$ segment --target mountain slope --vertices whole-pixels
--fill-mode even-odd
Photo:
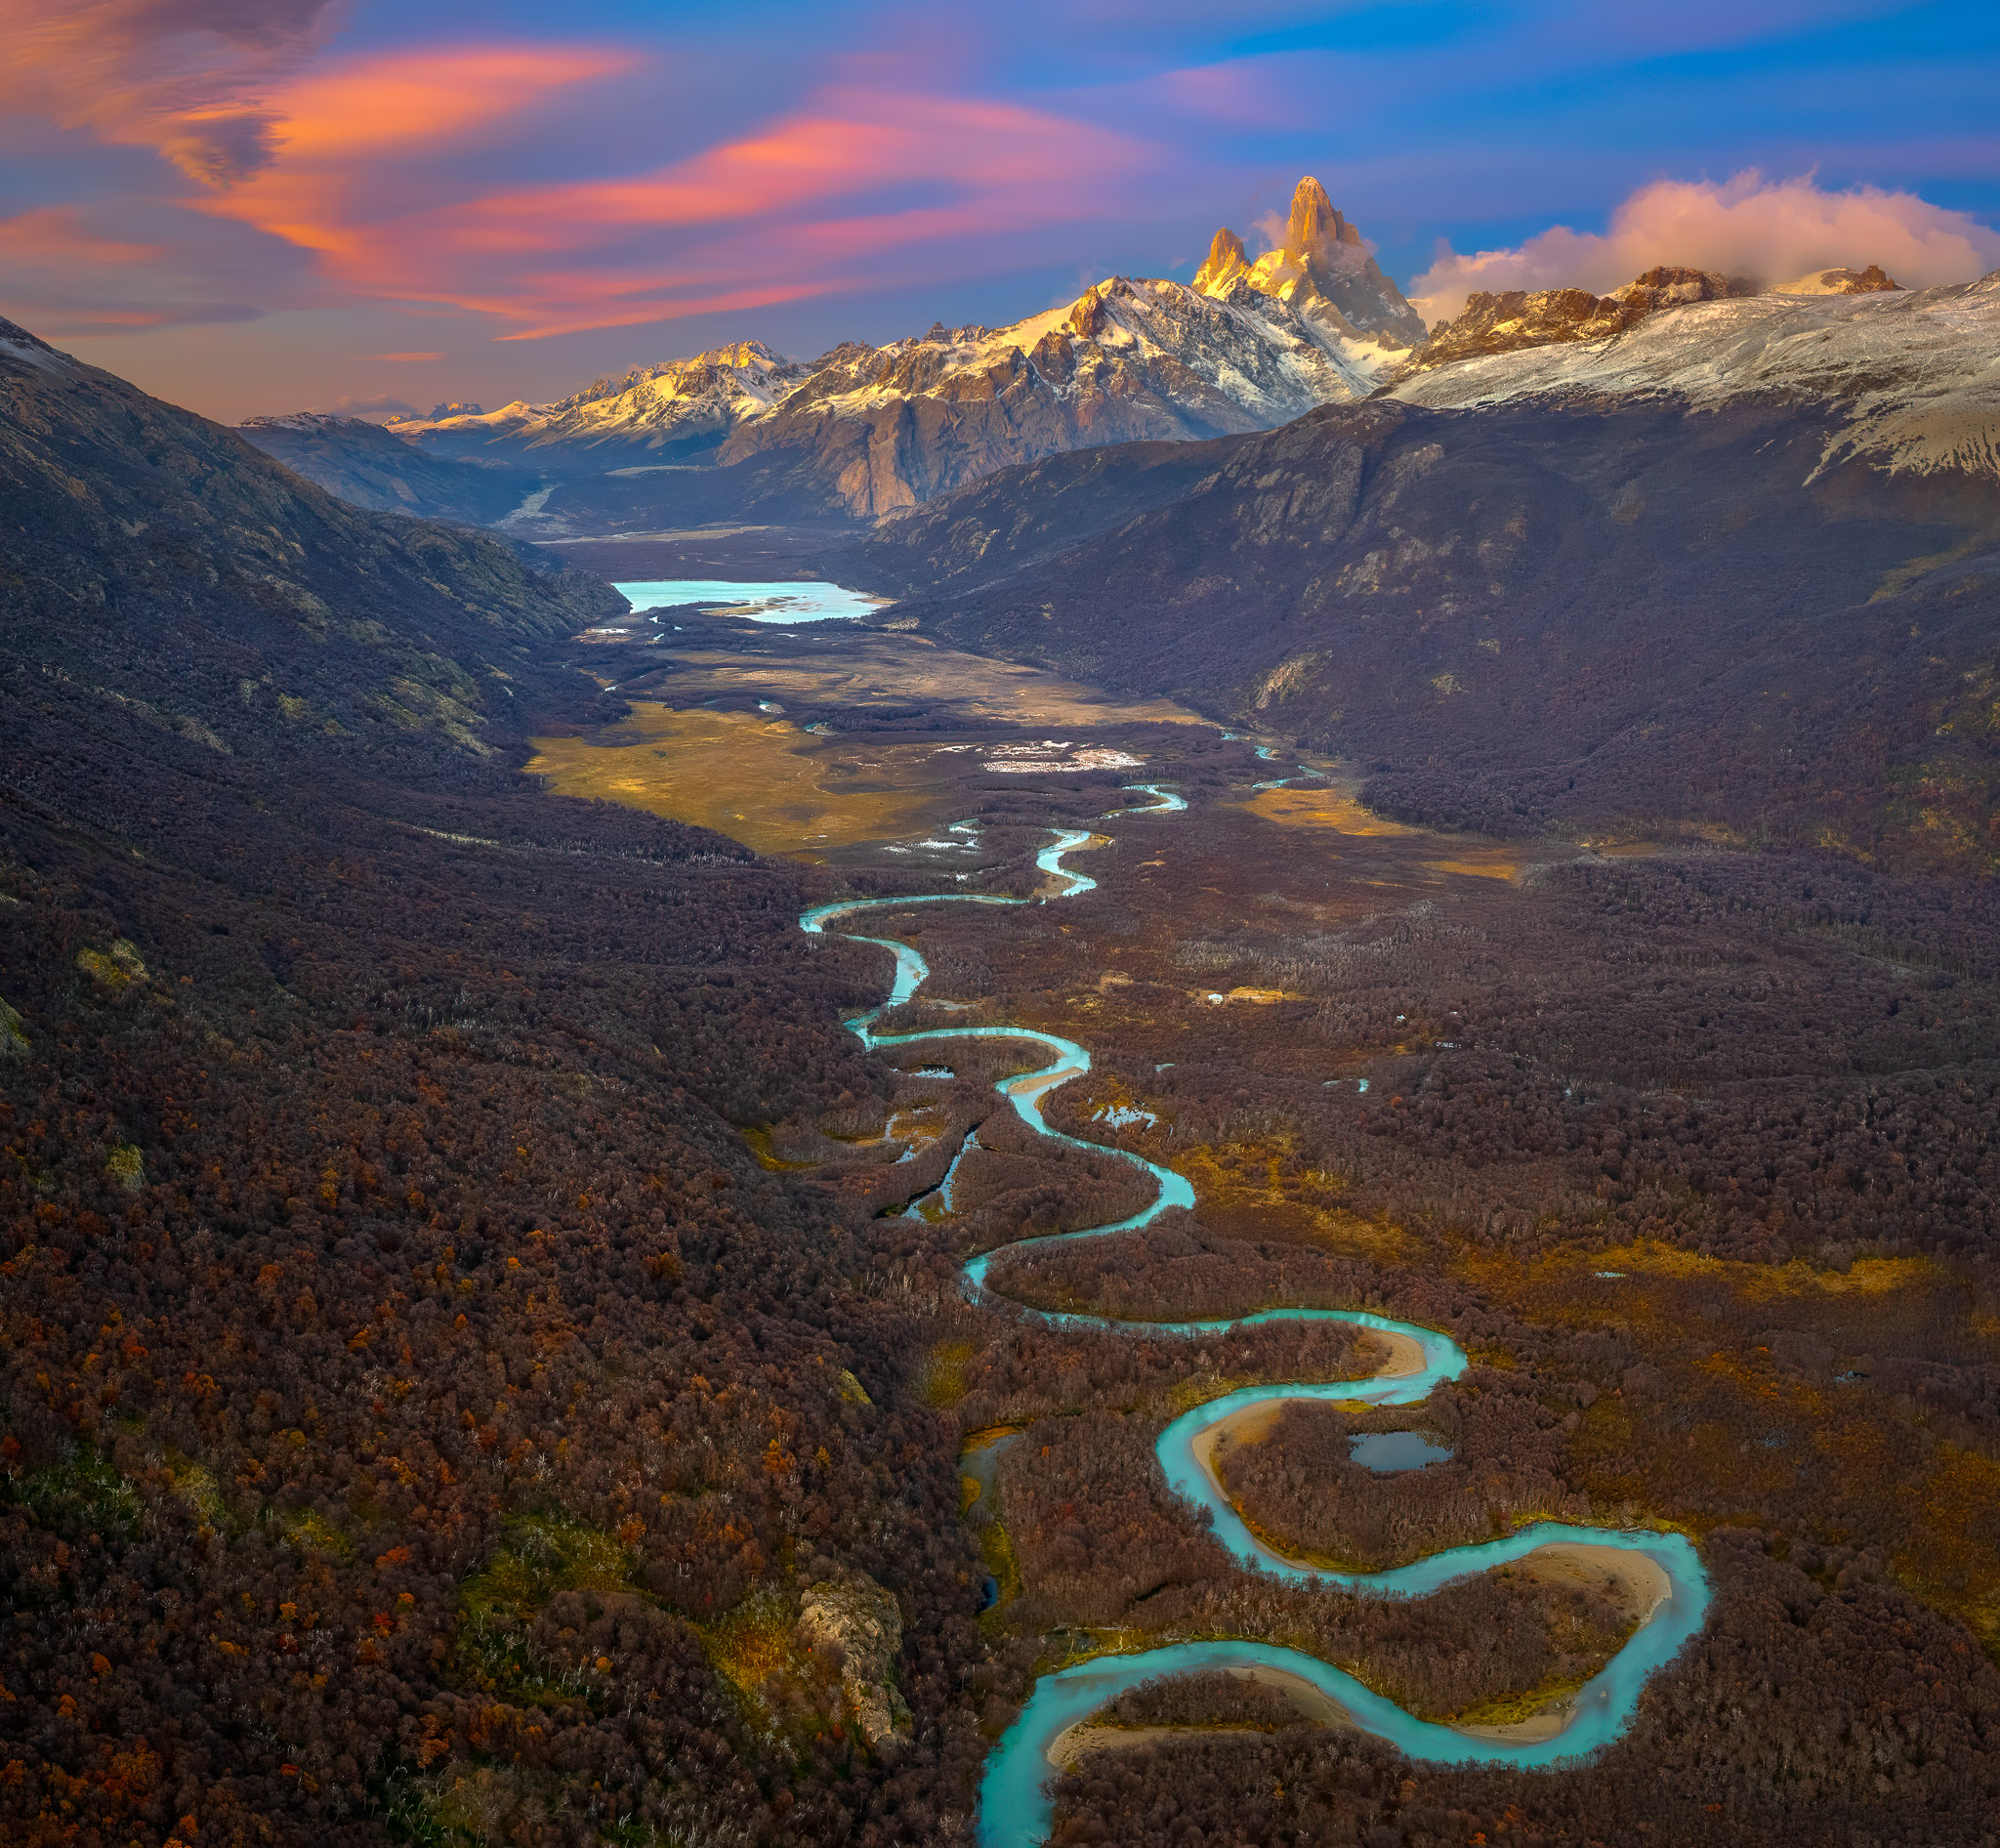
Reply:
[[[531,642],[569,634],[621,604],[605,585],[548,566],[501,538],[360,512],[313,486],[225,430],[62,354],[11,323],[0,323],[0,473],[9,571],[0,589],[0,648],[16,662],[15,696],[32,680],[87,729],[113,710],[145,715],[224,754],[242,748],[283,759],[305,752],[492,751],[485,735],[512,702],[507,678],[526,661]],[[13,739],[47,735],[48,726],[23,718]]]
[[[1906,393],[1828,353],[1839,340],[1756,343],[1761,369],[1685,357],[1691,377],[1756,380],[1728,394],[1466,390],[1478,409],[1440,409],[1393,398],[1320,410],[1280,431],[1194,445],[1175,459],[1172,495],[1145,508],[1132,487],[1145,471],[1066,456],[998,475],[880,529],[844,566],[851,582],[905,600],[897,613],[959,645],[1046,663],[1125,692],[1168,693],[1373,766],[1376,794],[1410,814],[1490,825],[1687,821],[1844,841],[1855,850],[1985,871],[2000,867],[1991,691],[2000,675],[2000,485],[1988,464],[2000,418],[1983,409],[2000,341],[1982,308],[1993,281],[1924,307],[1915,295],[1806,304],[1858,317],[1856,341],[1880,357],[1884,312],[1916,303]],[[1794,311],[1757,299],[1678,309],[1597,350],[1604,369],[1648,340],[1692,357],[1694,317],[1752,311],[1772,327]],[[1594,362],[1567,347],[1467,361],[1415,382],[1441,394],[1464,372],[1565,379]]]
[[[474,525],[501,525],[540,484],[541,476],[527,469],[500,464],[453,461],[426,455],[381,427],[366,420],[306,412],[249,420],[237,429],[246,441],[352,505],[378,512],[402,513]]]
[[[1400,401],[1439,408],[1472,408],[1530,401],[1583,405],[1669,400],[1701,410],[1757,400],[1826,404],[1828,435],[1823,461],[1861,456],[1895,470],[1963,471],[2000,478],[2000,272],[1976,282],[1923,290],[1807,296],[1773,292],[1737,299],[1699,301],[1652,314],[1627,331],[1462,357],[1436,370],[1420,369],[1392,383],[1386,394]]]
[[[854,1288],[875,1248],[817,1190],[761,1168],[736,1125],[874,1100],[888,1081],[839,1022],[873,998],[873,966],[799,933],[800,875],[717,835],[607,804],[553,798],[516,768],[535,728],[603,717],[596,684],[564,662],[575,628],[623,602],[598,582],[542,570],[502,540],[352,510],[223,431],[0,324],[0,1592],[6,1603],[3,1832],[17,1838],[360,1847],[455,1832],[456,1792],[478,1787],[484,1814],[568,1841],[601,1838],[605,1785],[660,1833],[807,1848],[867,1826],[914,1841],[966,1790],[981,1742],[964,1689],[988,1654],[972,1627],[979,1557],[956,1522],[956,1434],[903,1397],[911,1322]],[[734,1605],[796,1610],[802,1579],[878,1586],[908,1644],[898,1686],[946,1744],[919,1767],[841,1739],[839,1676],[777,1734],[719,1677],[702,1640]],[[544,1672],[591,1676],[611,1698],[547,1701]]]

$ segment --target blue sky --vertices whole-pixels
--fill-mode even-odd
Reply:
[[[1019,0],[1013,5],[664,5],[580,0],[563,10],[504,0],[329,5],[324,0],[15,0],[0,132],[0,312],[209,415],[559,395],[600,373],[749,336],[798,354],[964,321],[1002,322],[1055,304],[1107,273],[1188,275],[1223,222],[1253,242],[1303,172],[1316,173],[1404,286],[1445,306],[1467,287],[1612,281],[1650,261],[1900,262],[1920,283],[1993,266],[2000,197],[2000,6],[1761,0],[1623,8],[1562,3],[1305,5],[1275,0]]]

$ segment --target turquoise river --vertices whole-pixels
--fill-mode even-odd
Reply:
[[[987,1762],[979,1800],[981,1848],[1033,1848],[1047,1838],[1053,1817],[1051,1747],[1064,1732],[1132,1687],[1163,1676],[1201,1670],[1275,1669],[1310,1684],[1343,1708],[1352,1723],[1419,1760],[1537,1768],[1584,1756],[1620,1737],[1632,1719],[1645,1679],[1678,1654],[1702,1625],[1709,1599],[1707,1579],[1692,1544],[1681,1534],[1540,1523],[1489,1542],[1447,1549],[1407,1566],[1376,1573],[1346,1573],[1301,1564],[1263,1545],[1232,1507],[1198,1452],[1204,1433],[1250,1407],[1295,1399],[1414,1407],[1468,1366],[1464,1352],[1442,1332],[1358,1311],[1275,1307],[1238,1318],[1174,1323],[1133,1322],[1026,1309],[998,1296],[986,1283],[992,1251],[969,1260],[962,1275],[969,1298],[1056,1326],[1152,1338],[1194,1337],[1264,1322],[1338,1321],[1408,1339],[1422,1354],[1415,1368],[1348,1381],[1252,1386],[1210,1401],[1172,1421],[1157,1440],[1156,1452],[1170,1486],[1211,1518],[1214,1536],[1244,1567],[1294,1581],[1327,1583],[1375,1595],[1414,1597],[1564,1541],[1633,1552],[1662,1569],[1669,1590],[1617,1655],[1578,1692],[1561,1732],[1535,1740],[1481,1738],[1413,1716],[1340,1669],[1296,1650],[1245,1640],[1198,1640],[1088,1659],[1044,1676]],[[1069,1038],[1004,1025],[878,1034],[881,1017],[911,999],[930,971],[917,949],[899,941],[840,933],[891,951],[896,967],[889,996],[878,1008],[846,1023],[869,1048],[978,1036],[1033,1042],[1049,1051],[1051,1063],[997,1085],[1028,1127],[1057,1142],[1104,1152],[1049,1126],[1040,1102],[1056,1087],[1090,1071],[1090,1053]],[[1168,1209],[1195,1205],[1188,1179],[1127,1151],[1112,1151],[1146,1171],[1158,1191],[1150,1206],[1126,1218],[1083,1232],[1017,1241],[1003,1249],[1016,1254],[1042,1244],[1139,1230]],[[800,918],[803,930],[819,935],[835,919],[933,903],[1018,904],[1041,902],[948,891],[916,897],[838,902],[810,909]],[[1035,861],[1062,900],[1094,891],[1097,882],[1061,865],[1062,857],[1093,842],[1086,830],[1061,829]],[[1164,786],[1132,785],[1155,799],[1149,807],[1118,811],[1106,820],[1179,812],[1187,803]]]

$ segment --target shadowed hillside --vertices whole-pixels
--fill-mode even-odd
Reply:
[[[2000,619],[2000,483],[1968,473],[1891,474],[1858,459],[1825,466],[1830,419],[1824,406],[1752,399],[1702,412],[1657,398],[1622,403],[1532,401],[1443,411],[1385,400],[1322,409],[1280,431],[1184,448],[1061,456],[996,476],[879,529],[842,567],[864,588],[906,599],[897,614],[957,645],[1041,662],[1122,691],[1159,692],[1370,766],[1369,800],[1404,817],[1492,829],[1705,826],[1743,836],[1811,839],[1860,854],[1985,874],[2000,864],[1991,705]]]
[[[599,690],[562,662],[567,636],[621,600],[494,539],[352,510],[205,422],[0,328],[0,453],[7,567],[0,588],[0,1812],[9,1840],[165,1844],[601,1839],[606,1829],[803,1844],[864,1826],[912,1837],[968,1788],[979,1743],[955,1691],[970,1662],[975,1590],[945,1427],[896,1400],[907,1341],[852,1287],[869,1253],[819,1190],[784,1187],[750,1155],[736,1125],[869,1103],[886,1086],[837,1023],[868,991],[797,933],[798,876],[702,829],[544,795],[517,771],[531,726],[591,716]],[[874,1749],[853,1731],[837,1663],[790,1641],[808,1587],[827,1606],[896,1614],[877,1664],[928,1720]]]

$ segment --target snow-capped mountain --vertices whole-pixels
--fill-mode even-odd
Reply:
[[[1909,292],[1872,282],[1860,293],[1770,292],[1663,307],[1629,328],[1582,337],[1564,335],[1505,351],[1474,352],[1433,368],[1428,350],[1387,395],[1414,405],[1465,409],[1533,399],[1589,404],[1671,399],[1701,410],[1748,399],[1829,406],[1822,464],[1854,456],[1894,472],[1949,469],[2000,479],[2000,271],[1974,282]]]
[[[852,514],[870,518],[904,509],[1005,466],[1078,447],[1133,441],[1193,439],[1274,427],[1322,404],[1363,397],[1394,369],[1405,350],[1339,328],[1276,293],[1236,284],[1206,291],[1167,279],[1113,276],[1064,306],[1002,328],[935,326],[922,336],[882,346],[838,349],[767,416],[743,421],[721,449],[724,465],[783,452],[815,459]]]
[[[1191,286],[1163,278],[1107,277],[1069,304],[1001,328],[934,326],[924,335],[879,347],[845,346],[826,356],[768,416],[744,419],[720,450],[722,464],[789,455],[809,461],[851,514],[875,518],[909,508],[997,469],[1066,450],[1130,441],[1188,440],[1275,427],[1322,404],[1365,397],[1396,370],[1424,332],[1421,319],[1366,252],[1357,230],[1333,207],[1318,180],[1307,177],[1296,188],[1284,244],[1252,263],[1236,233],[1223,229]]]
[[[754,340],[605,379],[561,401],[401,420],[389,427],[396,439],[438,456],[510,461],[558,480],[509,525],[544,535],[628,525],[657,502],[657,524],[684,502],[722,503],[722,483],[661,479],[634,487],[628,472],[760,464],[738,483],[770,509],[873,518],[901,511],[1001,467],[1078,447],[1132,441],[1194,439],[1275,427],[1320,405],[1367,396],[1404,361],[1423,325],[1313,178],[1297,188],[1284,244],[1252,263],[1235,233],[1225,231],[1194,283],[1110,276],[1069,303],[1004,327],[942,327],[881,346],[844,345],[811,362],[789,361]]]
[[[758,341],[745,341],[682,359],[636,368],[617,378],[603,378],[568,398],[545,405],[515,401],[491,412],[464,411],[434,418],[397,420],[389,426],[396,436],[427,449],[453,455],[498,455],[558,470],[581,462],[592,469],[606,466],[606,452],[635,451],[629,460],[691,460],[718,447],[740,423],[765,415],[807,376],[812,368],[784,358]]]
[[[1299,182],[1279,246],[1253,258],[1236,231],[1221,228],[1192,282],[1111,275],[1068,303],[1003,327],[941,326],[880,346],[849,344],[802,363],[752,340],[602,380],[554,403],[459,408],[391,424],[387,440],[434,458],[503,464],[531,476],[503,524],[529,538],[646,530],[723,520],[844,522],[893,517],[1003,468],[1077,449],[1133,441],[1196,440],[1254,432],[1384,390],[1408,402],[1461,408],[1528,396],[1613,399],[1677,394],[1702,403],[1747,393],[1843,400],[1840,441],[1916,467],[1946,455],[1992,453],[1994,379],[1991,283],[1908,293],[1879,269],[1828,269],[1775,288],[1697,270],[1658,267],[1604,297],[1579,288],[1473,295],[1461,315],[1430,332],[1315,178]],[[251,438],[338,493],[419,494],[412,511],[464,517],[363,446],[385,442],[380,433],[281,429],[273,422]]]

